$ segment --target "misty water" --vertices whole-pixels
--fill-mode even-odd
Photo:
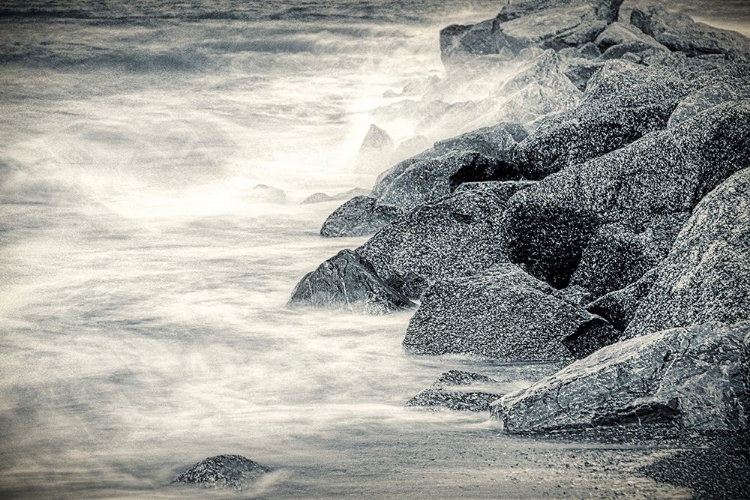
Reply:
[[[685,496],[685,492],[633,476],[633,466],[645,451],[623,447],[508,437],[483,414],[407,409],[403,403],[450,368],[476,370],[499,379],[507,392],[523,387],[555,368],[547,365],[513,365],[466,358],[412,357],[400,348],[410,313],[371,317],[344,310],[289,309],[285,304],[298,279],[336,251],[360,245],[366,239],[323,239],[317,234],[321,223],[339,202],[299,205],[308,194],[371,187],[376,174],[354,174],[351,163],[368,126],[375,120],[400,141],[412,137],[417,120],[381,94],[443,73],[436,34],[446,23],[479,21],[496,15],[496,2],[302,2],[139,2],[4,2],[0,24],[0,240],[0,495],[13,498],[332,497],[481,497],[602,496],[601,485],[636,496],[663,495]],[[276,470],[244,493],[177,489],[167,485],[174,476],[204,457],[224,453],[241,454]],[[286,203],[273,203],[253,188],[262,183],[285,191]],[[451,131],[437,130],[431,140]],[[587,463],[610,463],[591,469]]]

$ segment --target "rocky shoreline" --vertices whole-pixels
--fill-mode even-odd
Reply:
[[[322,237],[373,236],[359,248],[343,250],[300,280],[289,305],[350,308],[373,314],[415,309],[402,345],[413,355],[459,354],[512,362],[558,361],[564,368],[522,390],[502,395],[484,374],[450,371],[409,401],[408,405],[488,412],[506,433],[577,439],[585,432],[615,440],[672,439],[689,451],[648,467],[645,475],[694,489],[698,498],[726,497],[744,489],[747,479],[725,482],[720,470],[728,463],[747,478],[747,453],[713,455],[700,451],[707,443],[722,442],[734,451],[746,443],[750,396],[750,39],[647,4],[624,9],[622,0],[518,0],[505,5],[495,18],[471,26],[451,25],[440,32],[441,55],[448,74],[437,86],[468,78],[478,68],[520,66],[521,70],[500,88],[501,98],[444,108],[435,121],[455,116],[459,131],[467,122],[483,125],[444,141],[382,172],[371,192],[348,200],[330,215],[320,230]],[[675,469],[703,469],[704,482],[691,481]],[[379,143],[394,147],[376,126]]]

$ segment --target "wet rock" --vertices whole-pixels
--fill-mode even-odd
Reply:
[[[574,7],[584,5],[588,5],[595,8],[598,18],[608,22],[612,22],[616,20],[622,0],[602,0],[600,1],[584,0],[513,0],[502,7],[500,12],[497,17],[497,21],[509,21],[538,11],[547,9],[551,7],[561,8],[566,7]]]
[[[575,358],[582,359],[605,346],[622,340],[622,333],[614,328],[607,320],[601,317],[593,316],[585,321],[571,334],[562,339],[562,343]]]
[[[711,321],[733,323],[750,319],[750,169],[746,168],[732,176],[709,194],[697,206],[674,243],[669,254],[659,267],[659,274],[648,295],[641,301],[636,313],[625,332],[630,337],[674,327],[688,326]]]
[[[320,234],[325,237],[348,237],[369,235],[374,233],[400,216],[403,212],[399,208],[381,203],[377,199],[367,196],[356,196],[339,207],[329,216],[321,227]]]
[[[579,286],[589,291],[595,299],[610,292],[621,289],[636,281],[644,274],[659,263],[668,253],[676,236],[689,216],[686,212],[657,217],[644,228],[631,228],[622,223],[604,224],[594,232],[582,254],[581,260],[572,277],[571,284]]]
[[[352,250],[343,250],[335,256],[321,264],[316,270],[306,275],[294,289],[288,305],[307,305],[317,307],[344,307],[360,309],[369,314],[382,314],[411,308],[416,305],[390,285],[377,276],[371,264]]]
[[[601,51],[605,51],[611,47],[632,42],[640,42],[655,49],[667,51],[669,50],[652,37],[647,35],[631,24],[627,24],[619,22],[616,22],[609,25],[596,39],[594,43]]]
[[[442,374],[429,388],[422,391],[408,401],[405,406],[440,407],[461,411],[483,411],[489,409],[491,403],[503,395],[498,392],[492,392],[498,389],[492,385],[497,384],[496,380],[477,373],[453,370]]]
[[[588,59],[595,59],[601,55],[601,51],[600,50],[595,43],[590,42],[582,45],[577,49],[581,57]]]
[[[506,260],[502,245],[502,213],[508,199],[521,189],[527,188],[532,184],[525,182],[490,182],[474,184],[470,187],[458,190],[451,196],[434,203],[419,206],[380,231],[356,251],[371,263],[377,274],[401,290],[405,283],[408,289],[405,293],[411,297],[418,298],[430,282],[448,276],[459,276],[472,274]]]
[[[540,9],[509,21],[495,22],[498,31],[507,39],[519,42],[525,46],[534,46],[557,49],[568,46],[578,46],[594,40],[607,27],[607,21],[600,19],[597,14],[596,7],[591,4],[583,3],[577,6]]]
[[[706,194],[750,161],[750,101],[721,104],[670,130],[652,133],[623,148],[582,164],[572,165],[514,196],[509,202],[505,217],[506,224],[505,239],[511,261],[526,265],[528,271],[560,288],[567,286],[591,237],[601,226],[617,222],[625,222],[637,226],[645,226],[658,217],[674,213],[690,211]]]
[[[242,489],[246,488],[264,474],[272,470],[240,455],[219,455],[210,457],[196,464],[188,470],[175,478],[173,484],[197,485],[209,488],[223,488]]]
[[[745,54],[750,52],[750,39],[736,32],[713,27],[703,23],[697,23],[689,16],[679,13],[672,13],[660,6],[650,5],[648,6],[639,6],[633,9],[630,19],[631,24],[652,37],[671,50],[684,52],[691,55],[710,54]]]
[[[665,48],[659,49],[655,49],[651,44],[638,40],[634,40],[615,45],[612,46],[605,50],[600,57],[601,60],[625,59],[638,63],[642,60],[640,56],[633,58],[634,55],[645,52],[652,52],[655,50],[662,50],[666,51],[669,50]]]
[[[608,346],[521,391],[505,396],[491,406],[491,417],[502,421],[506,431],[514,433],[556,431],[570,429],[633,424],[667,423],[684,428],[706,430],[738,430],[747,428],[747,399],[744,393],[740,360],[740,347],[743,339],[750,330],[750,324],[730,326],[708,323],[687,329],[679,328],[662,331]]]
[[[498,160],[507,160],[510,156],[509,150],[519,141],[523,140],[528,134],[524,127],[518,124],[510,123],[504,123],[493,126],[485,127],[454,137],[436,142],[432,151],[437,155],[461,151],[473,151]]]
[[[582,58],[578,58],[574,59],[571,59],[565,62],[564,73],[577,88],[582,91],[585,91],[588,83],[595,73],[601,69],[604,64],[602,61],[595,61]]]
[[[263,184],[258,184],[250,190],[249,195],[252,200],[256,202],[278,204],[282,204],[286,203],[286,195],[283,190]]]
[[[672,114],[668,123],[668,129],[683,123],[701,112],[723,103],[733,101],[737,101],[750,98],[750,76],[746,78],[733,78],[719,81],[699,89],[691,93],[681,100]]]
[[[588,311],[605,319],[615,328],[621,331],[625,330],[627,326],[633,318],[642,299],[647,296],[658,276],[658,268],[655,267],[644,274],[641,278],[622,289],[611,292],[598,298],[587,306]],[[604,341],[600,343],[602,347],[609,344],[611,342]]]
[[[503,264],[476,275],[439,281],[428,288],[417,311],[411,320],[403,344],[410,353],[436,355],[457,353],[509,360],[530,361],[570,359],[570,352],[561,342],[592,317],[583,308],[574,304],[547,284],[532,277],[513,265]]]
[[[349,199],[353,197],[367,195],[371,191],[359,188],[355,188],[348,191],[331,195],[320,192],[312,194],[301,202],[301,204],[310,204]]]
[[[393,141],[386,131],[371,123],[370,128],[364,138],[357,155],[355,167],[355,170],[361,172],[381,172],[387,164],[395,148]]]
[[[536,131],[519,143],[515,151],[517,168],[529,179],[541,179],[570,165],[581,163],[620,148],[651,132],[664,128],[679,99],[690,91],[690,87],[672,72],[661,68],[646,68],[620,60],[606,63],[587,83],[583,102],[578,108],[542,122]]]

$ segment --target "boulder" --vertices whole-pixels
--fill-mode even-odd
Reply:
[[[690,16],[684,14],[669,12],[661,6],[653,5],[646,5],[635,7],[631,13],[630,23],[671,50],[684,52],[690,55],[713,54],[746,54],[750,52],[750,39],[736,32],[717,28],[698,22],[694,22]]]
[[[576,285],[588,290],[595,299],[610,292],[621,289],[636,281],[644,274],[659,263],[668,253],[676,236],[689,216],[686,212],[655,217],[646,228],[632,228],[620,222],[601,226],[594,232],[582,254],[581,260],[571,279],[571,285]]]
[[[583,101],[578,108],[542,122],[535,132],[519,143],[515,151],[515,162],[519,171],[528,179],[541,179],[570,165],[581,163],[620,148],[651,132],[664,128],[678,101],[692,89],[672,72],[664,68],[648,68],[621,61],[613,61],[605,64],[587,83]]]
[[[631,56],[646,52],[650,52],[651,53],[656,50],[660,50],[669,51],[665,48],[657,49],[650,44],[637,39],[612,46],[605,50],[600,57],[600,60],[626,59],[632,62],[640,63],[643,59],[639,56],[634,58]]]
[[[530,186],[529,182],[489,182],[474,184],[470,187],[459,189],[451,196],[435,202],[419,206],[381,230],[356,251],[371,263],[376,273],[411,297],[418,298],[429,283],[443,277],[469,275],[488,268],[497,263],[506,261],[502,246],[502,214],[508,200],[517,192]]]
[[[610,23],[617,19],[622,0],[543,0],[509,0],[502,8],[497,17],[499,22],[512,20],[538,11],[547,9],[551,7],[564,8],[586,5],[593,7],[596,11],[598,18]]]
[[[363,196],[369,194],[369,190],[359,188],[355,188],[345,192],[331,195],[321,192],[315,193],[309,196],[302,201],[301,204],[312,204],[339,200],[343,200],[358,196]]]
[[[713,321],[729,324],[750,319],[750,169],[746,168],[732,176],[709,194],[700,202],[678,236],[668,255],[659,268],[659,274],[649,293],[640,303],[635,315],[624,333],[630,337],[674,327],[683,327]],[[745,161],[738,164],[744,166],[749,164]]]
[[[397,290],[377,276],[371,265],[353,250],[343,250],[335,256],[321,264],[316,270],[304,276],[293,291],[289,305],[307,305],[317,307],[344,307],[360,309],[369,314],[382,314],[411,308],[416,305]]]
[[[609,25],[596,39],[594,43],[601,51],[605,51],[611,47],[631,42],[640,42],[655,49],[668,51],[669,50],[649,35],[647,35],[631,24],[627,24],[619,22],[616,22]]]
[[[498,392],[497,381],[489,377],[471,372],[452,370],[441,375],[436,382],[407,401],[406,406],[428,407],[432,408],[439,407],[460,411],[484,411],[489,409],[491,403],[503,395]]]
[[[517,194],[509,201],[505,216],[505,240],[511,261],[525,265],[530,273],[561,288],[567,286],[592,235],[603,225],[619,222],[645,227],[658,217],[679,212],[688,212],[709,192],[750,161],[750,101],[719,105],[668,131],[654,132],[623,148],[582,164],[572,165]]]
[[[272,470],[240,455],[218,455],[199,462],[173,480],[172,485],[196,485],[208,488],[228,488],[241,490],[246,488],[263,475]]]
[[[355,165],[355,170],[359,172],[381,172],[386,164],[387,165],[391,155],[395,149],[395,145],[393,141],[386,131],[378,127],[372,123],[364,138],[357,155]]]
[[[252,201],[261,203],[280,204],[286,203],[286,195],[283,190],[263,184],[258,184],[249,191],[249,196]]]
[[[607,21],[600,19],[594,5],[582,2],[579,6],[565,7],[557,7],[542,9],[508,21],[501,21],[495,20],[496,32],[502,34],[503,39],[515,41],[526,47],[535,46],[546,48],[558,49],[569,46],[577,46],[594,41],[599,34],[607,27]]]
[[[668,124],[668,129],[685,122],[699,113],[722,103],[732,101],[737,101],[750,98],[750,77],[744,78],[734,78],[722,80],[701,88],[689,94],[683,99],[679,103],[670,117]]]
[[[342,205],[329,215],[321,227],[320,234],[325,237],[348,237],[369,235],[374,233],[400,216],[404,212],[396,207],[381,203],[377,199],[367,196],[356,196]]]
[[[611,292],[598,298],[587,306],[588,311],[605,319],[615,328],[620,331],[624,331],[634,316],[642,299],[646,297],[650,291],[653,284],[658,276],[658,267],[655,267],[644,274],[641,278],[622,289]],[[605,341],[599,341],[601,348],[609,343]]]
[[[727,326],[715,323],[708,323],[687,328],[677,328],[654,333],[608,346],[521,391],[506,395],[491,406],[492,418],[502,421],[506,431],[513,433],[547,432],[574,429],[635,424],[667,423],[687,429],[710,430],[739,430],[747,428],[748,400],[744,393],[740,357],[742,341],[750,329],[750,324]]]
[[[592,319],[590,314],[545,283],[532,277],[513,265],[503,264],[475,275],[438,281],[428,288],[417,311],[410,321],[403,344],[407,351],[416,354],[466,354],[517,361],[542,361],[570,359],[571,355],[562,342],[565,337],[573,334],[588,321]]]

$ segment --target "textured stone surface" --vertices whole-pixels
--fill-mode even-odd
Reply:
[[[661,68],[646,68],[621,61],[614,61],[606,64],[588,81],[582,104],[572,111],[544,121],[535,132],[519,143],[516,150],[517,169],[529,179],[540,179],[569,165],[581,163],[622,147],[653,131],[665,128],[678,100],[689,92],[690,88],[670,70]]]
[[[219,455],[210,457],[196,464],[188,470],[175,478],[173,484],[186,484],[202,486],[208,488],[221,488],[244,489],[261,476],[272,470],[240,455]]]
[[[668,123],[669,128],[679,125],[683,123],[701,112],[723,103],[731,101],[737,101],[750,98],[750,74],[744,78],[728,78],[722,81],[718,81],[705,87],[703,87],[691,93],[681,100],[672,114]]]
[[[573,165],[541,181],[534,186],[519,193],[510,200],[506,212],[506,243],[511,260],[525,265],[533,275],[544,278],[558,287],[567,286],[591,237],[600,226],[616,222],[645,226],[657,217],[673,213],[690,211],[706,194],[750,161],[750,101],[719,105],[670,130],[652,133],[623,148],[582,164]]]
[[[453,353],[471,354],[485,357],[529,361],[567,359],[571,354],[561,342],[592,317],[587,311],[567,300],[564,295],[512,265],[507,264],[498,266],[476,275],[439,281],[430,287],[424,294],[419,308],[411,320],[404,341],[405,348],[412,353],[433,355]]]
[[[598,36],[594,42],[601,51],[605,51],[613,46],[631,42],[640,42],[650,46],[659,50],[669,50],[658,42],[652,36],[647,35],[631,24],[616,22],[611,24]]]
[[[405,406],[440,407],[461,411],[483,411],[489,409],[491,403],[503,395],[492,385],[497,384],[496,380],[477,373],[454,370],[442,374],[429,388],[422,391],[408,401]]]
[[[659,42],[671,50],[684,52],[691,55],[710,54],[729,54],[738,53],[742,54],[750,52],[750,39],[736,32],[713,27],[703,23],[695,23],[691,17],[684,14],[667,12],[662,6],[638,6],[631,12],[630,23],[645,33],[652,36]]]
[[[502,245],[502,213],[508,199],[518,191],[532,186],[530,182],[489,182],[473,184],[469,187],[459,189],[452,195],[437,202],[420,206],[384,228],[356,251],[371,262],[377,274],[398,288],[404,283],[408,289],[407,294],[417,299],[429,282],[448,276],[460,276],[474,273],[506,260]]]
[[[579,286],[589,291],[592,297],[596,298],[613,291],[623,288],[636,281],[644,274],[659,263],[668,253],[677,234],[689,217],[689,213],[677,213],[657,217],[644,228],[633,228],[621,223],[609,224],[599,227],[590,239],[582,255],[581,260],[572,277],[571,284]]]
[[[582,91],[585,91],[588,83],[595,73],[601,69],[605,62],[591,60],[584,58],[573,58],[565,61],[564,68],[564,73],[577,88]]]
[[[653,284],[658,276],[658,268],[653,268],[644,274],[641,278],[622,289],[611,292],[599,298],[592,302],[587,306],[587,310],[593,314],[600,316],[610,322],[614,328],[623,331],[633,318],[641,300],[647,296],[650,291]],[[607,344],[602,341],[602,346]]]
[[[596,9],[597,17],[608,22],[612,22],[616,20],[619,9],[623,0],[513,0],[509,0],[502,7],[500,12],[496,18],[500,21],[506,21],[518,18],[540,10],[543,10],[551,7],[562,8],[574,7],[582,5],[587,5]]]
[[[686,326],[712,321],[731,323],[750,319],[750,169],[745,169],[735,174],[709,194],[695,209],[692,215],[678,236],[668,256],[660,266],[659,275],[646,298],[642,300],[636,313],[626,330],[626,335],[635,336],[673,327]]]
[[[326,237],[343,237],[362,236],[372,234],[391,222],[404,212],[399,208],[381,203],[376,199],[368,196],[356,196],[342,205],[329,215],[321,227],[320,234]]]
[[[412,308],[416,305],[387,283],[378,277],[369,263],[352,250],[343,250],[335,256],[321,264],[316,270],[306,275],[294,289],[288,305],[306,305],[318,307],[347,307],[364,311],[371,314],[380,314]]]
[[[606,347],[523,390],[503,397],[491,406],[492,417],[502,421],[507,432],[540,432],[601,426],[668,422],[685,428],[707,430],[738,430],[747,428],[746,410],[748,401],[743,386],[740,353],[743,339],[750,329],[749,324],[730,326],[709,323],[686,329],[680,328],[657,332]]]

